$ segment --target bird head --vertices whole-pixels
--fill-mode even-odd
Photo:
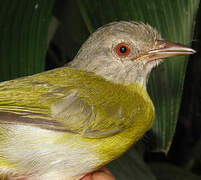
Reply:
[[[93,72],[113,82],[128,85],[136,82],[142,84],[146,87],[147,80],[151,71],[154,67],[162,62],[162,58],[185,55],[191,54],[195,52],[194,50],[185,46],[168,41],[164,41],[159,33],[153,28],[149,25],[142,23],[121,21],[119,22],[114,22],[106,25],[100,28],[90,36],[86,42],[82,46],[77,55],[74,59],[69,66],[91,72]]]

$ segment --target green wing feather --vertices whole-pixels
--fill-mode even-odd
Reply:
[[[147,111],[147,102],[152,106],[149,110],[153,114],[153,106],[145,90],[140,85],[125,86],[112,83],[97,75],[79,70],[66,67],[57,68],[57,69],[26,77],[0,83],[0,123],[5,123],[24,124],[36,126],[47,129],[62,131],[67,131],[81,134],[84,136],[93,138],[96,137],[102,137],[114,134],[129,126],[134,123],[135,119],[142,118],[142,112]]]

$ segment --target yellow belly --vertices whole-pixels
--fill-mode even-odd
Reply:
[[[143,120],[144,123],[140,125],[140,120],[134,123],[134,125],[118,134],[104,138],[92,139],[83,137],[79,135],[61,132],[57,132],[41,129],[36,127],[32,127],[20,125],[4,125],[3,127],[7,132],[7,137],[0,144],[1,151],[0,152],[1,157],[4,157],[4,160],[0,160],[0,171],[4,174],[17,174],[26,175],[33,171],[33,177],[36,177],[41,180],[50,175],[55,174],[55,177],[50,178],[53,180],[71,179],[77,179],[89,172],[95,170],[113,160],[117,158],[142,136],[146,130],[150,128],[154,116],[148,115],[146,121]]]

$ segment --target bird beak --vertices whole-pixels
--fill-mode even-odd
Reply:
[[[148,58],[148,62],[155,60],[169,57],[178,56],[182,56],[192,54],[196,52],[192,49],[183,45],[182,45],[175,43],[167,41],[159,40],[156,43],[158,48],[151,50],[147,52],[143,55],[140,57],[136,57],[133,59],[131,60],[137,60],[139,58],[144,57]]]

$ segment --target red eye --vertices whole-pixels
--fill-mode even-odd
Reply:
[[[116,53],[120,56],[126,56],[130,54],[130,49],[127,44],[123,43],[121,43],[117,45],[115,51],[116,49]]]

